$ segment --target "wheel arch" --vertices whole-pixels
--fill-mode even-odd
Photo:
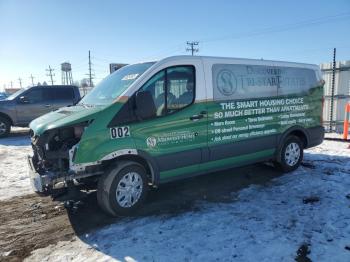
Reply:
[[[278,147],[276,151],[277,155],[276,154],[277,161],[280,161],[280,155],[279,153],[283,146],[283,142],[284,142],[286,138],[293,135],[297,137],[302,141],[304,148],[304,149],[308,147],[309,141],[310,141],[308,132],[304,127],[300,126],[294,126],[290,128],[283,132],[281,136],[279,136],[277,143]]]
[[[6,119],[10,122],[11,126],[13,125],[13,121],[11,117],[8,115],[2,112],[0,112],[0,117],[2,117]]]
[[[142,151],[137,151],[137,153],[135,154],[124,154],[120,155],[102,162],[107,166],[121,162],[129,161],[137,163],[143,167],[146,171],[146,172],[149,177],[149,181],[153,186],[157,186],[159,182],[159,170],[155,162],[154,161],[146,152]]]

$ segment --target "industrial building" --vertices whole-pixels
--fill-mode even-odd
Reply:
[[[333,71],[333,62],[326,63],[322,63],[320,66],[325,82],[324,93],[325,97],[323,117],[325,127],[327,131],[335,131],[339,133],[343,132],[343,126],[345,115],[345,107],[347,103],[350,103],[350,60],[346,61],[339,61],[335,63],[334,78],[334,95],[332,99],[332,93]],[[332,101],[333,99],[333,109],[331,101]]]

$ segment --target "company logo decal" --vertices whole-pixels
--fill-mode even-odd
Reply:
[[[154,148],[156,146],[157,142],[156,138],[154,137],[148,137],[146,140],[147,146],[151,148]]]
[[[230,96],[236,92],[237,88],[237,80],[233,73],[230,71],[226,69],[224,69],[219,72],[217,76],[216,83],[218,89],[221,94],[225,96]]]

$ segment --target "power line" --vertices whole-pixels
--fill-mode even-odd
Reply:
[[[309,55],[310,51],[312,53],[317,53],[326,51],[333,50],[334,46],[337,46],[337,49],[346,49],[350,48],[350,45],[344,45],[338,46],[340,45],[333,44],[333,46],[322,47],[318,48],[314,48],[298,50],[283,50],[283,53],[292,54],[299,54],[308,53]]]
[[[51,73],[55,70],[51,68],[49,64],[49,68],[45,70],[50,73],[46,74],[48,77],[49,75],[51,80],[51,84],[52,86],[54,82],[53,77],[54,75],[55,77],[55,74]]]
[[[313,19],[306,20],[291,24],[286,24],[281,26],[275,27],[268,27],[264,29],[247,32],[243,32],[239,35],[234,34],[223,36],[219,36],[212,38],[204,38],[199,40],[200,43],[203,43],[219,41],[230,39],[237,39],[251,37],[255,36],[276,33],[286,31],[294,30],[314,25],[327,23],[342,19],[346,19],[350,17],[350,12],[344,12],[346,13],[341,13],[334,15],[321,17]],[[162,52],[162,56],[166,56],[169,52],[165,51],[171,49],[170,47]],[[146,60],[150,57],[156,57],[159,53],[152,56],[148,56],[142,60]],[[172,48],[178,47],[183,45],[180,42],[179,44]],[[171,53],[175,53],[173,50]]]
[[[169,55],[169,54],[173,54],[178,52],[182,50],[183,50],[183,43],[175,45],[169,48],[163,49],[162,51],[155,53],[152,55],[144,57],[137,61],[134,62],[144,61],[155,60],[155,58],[156,58]]]
[[[200,40],[202,42],[209,42],[220,41],[228,39],[237,39],[256,36],[261,35],[281,32],[293,30],[306,27],[325,23],[332,22],[335,20],[350,18],[350,12],[345,12],[347,13],[341,13],[336,15],[321,17],[314,19],[310,19],[291,24],[287,24],[275,27],[268,27],[264,29],[247,32],[244,32],[240,35],[228,35],[220,37],[213,38],[209,38]]]
[[[106,59],[94,56],[95,57],[91,57],[98,61],[109,63],[113,60],[111,59]]]
[[[86,57],[85,59],[80,61],[81,62],[75,63],[77,64],[73,63],[72,62],[72,66],[74,64],[74,68],[76,69],[77,68],[82,68],[82,67],[86,68],[86,62],[88,62],[88,60]]]
[[[199,49],[198,48],[194,48],[199,45],[199,42],[197,41],[198,42],[194,41],[187,41],[186,45],[190,47],[185,49],[187,50],[185,51],[191,51],[192,57],[194,54],[195,53],[199,51]]]
[[[78,71],[75,69],[84,69],[85,73],[86,71],[86,63],[82,64],[84,65],[78,65],[80,66],[74,65],[74,71]]]
[[[109,64],[101,65],[103,64],[98,64],[94,63],[93,66],[94,64],[94,68],[105,70],[109,71]]]

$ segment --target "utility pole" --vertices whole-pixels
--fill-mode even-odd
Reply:
[[[198,48],[194,48],[199,45],[199,42],[191,41],[187,41],[187,43],[186,43],[188,47],[187,49],[186,47],[186,51],[191,51],[192,57],[194,54],[195,53],[199,51],[199,49]]]
[[[329,127],[331,133],[333,129],[333,117],[334,105],[335,81],[336,62],[336,48],[334,48],[333,51],[333,59],[332,76],[331,90],[330,113],[330,120]]]
[[[49,75],[51,80],[51,84],[52,86],[54,82],[53,77],[54,75],[55,77],[55,74],[51,73],[55,70],[51,68],[49,64],[49,68],[45,70],[50,73],[46,74],[48,77]]]
[[[19,79],[20,88],[22,88],[22,80],[19,76],[18,81]]]
[[[92,88],[93,86],[93,85],[92,78],[93,80],[91,69],[91,64],[92,66],[91,62],[91,58],[90,49],[89,51],[89,56],[88,54],[89,64],[89,83]]]
[[[31,78],[32,86],[34,86],[34,78],[36,77],[33,77],[32,73],[30,77]]]

